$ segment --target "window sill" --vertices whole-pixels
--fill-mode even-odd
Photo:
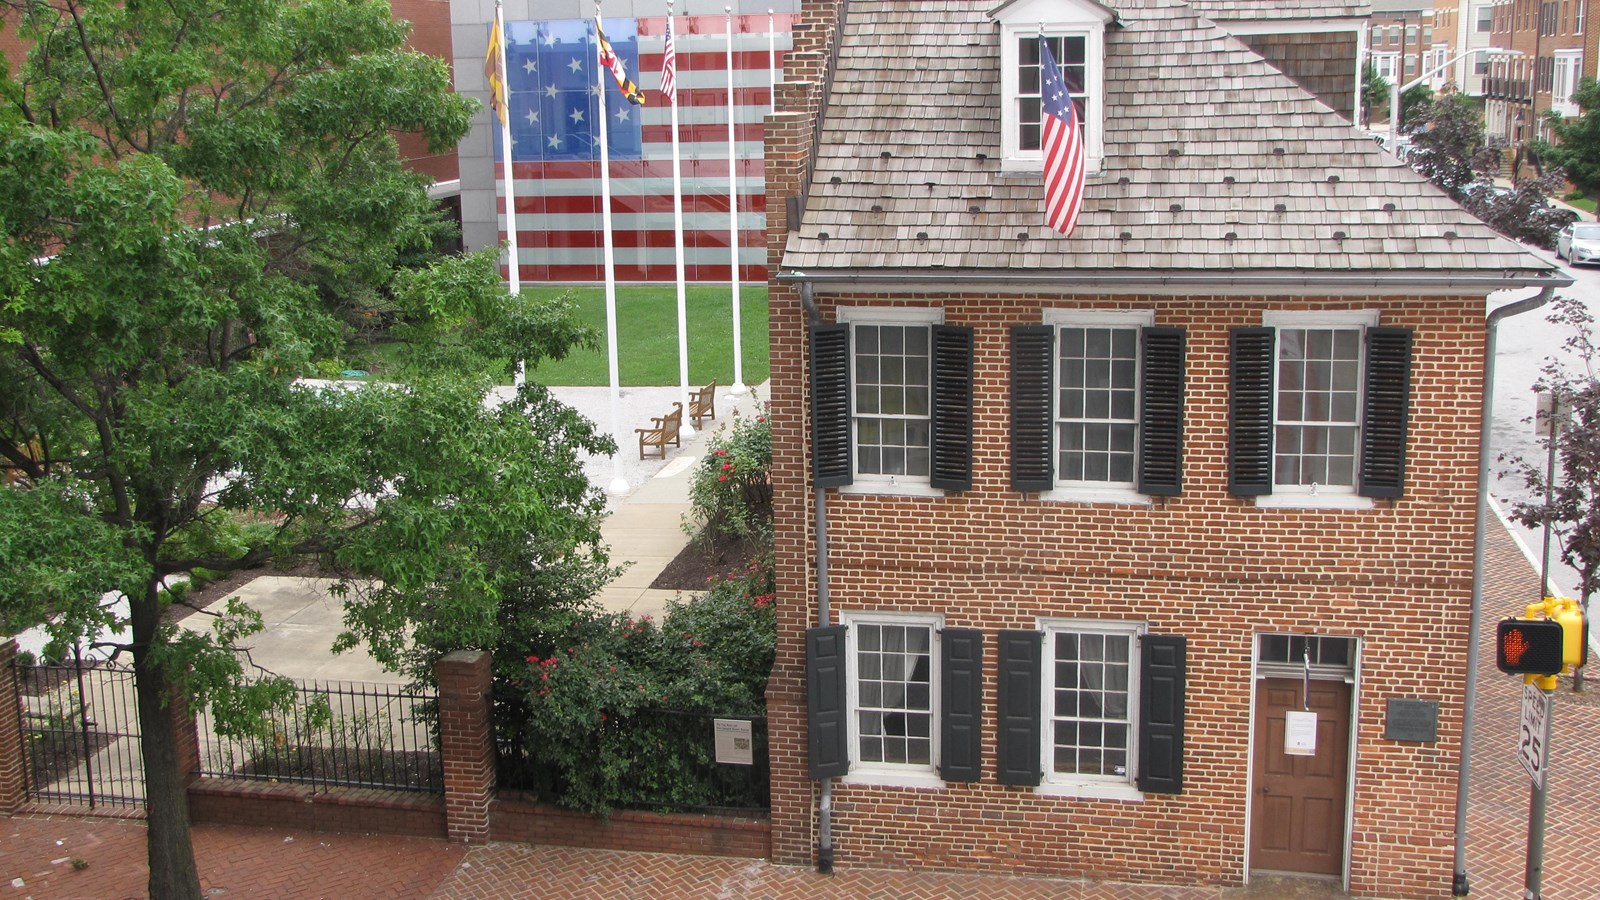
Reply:
[[[1044,782],[1034,792],[1041,796],[1064,798],[1111,800],[1134,802],[1142,802],[1145,798],[1143,792],[1131,784],[1123,783],[1079,782],[1062,782],[1058,783]]]
[[[836,488],[841,494],[864,495],[893,495],[915,497],[943,498],[947,492],[943,489],[933,487],[925,483],[866,482],[857,481],[849,485],[844,485]]]
[[[926,790],[945,790],[946,782],[933,771],[889,771],[878,769],[862,769],[856,765],[851,772],[839,779],[840,784],[867,786],[908,788]]]
[[[1059,487],[1040,494],[1040,499],[1049,502],[1085,504],[1111,504],[1141,506],[1152,506],[1152,501],[1150,497],[1131,489],[1076,487]]]
[[[1257,508],[1294,509],[1369,510],[1376,507],[1372,498],[1350,494],[1274,493],[1256,497]]]
[[[999,164],[1000,172],[1006,174],[1040,174],[1043,170],[1043,158],[1041,154],[1037,155],[1006,158],[1001,159]],[[1104,168],[1104,157],[1088,157],[1085,161],[1085,178],[1099,176]]]

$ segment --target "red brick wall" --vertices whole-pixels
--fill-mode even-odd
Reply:
[[[974,489],[937,499],[827,493],[833,609],[942,612],[947,627],[981,628],[987,636],[985,780],[937,791],[837,785],[834,830],[838,863],[1082,875],[1151,882],[1238,883],[1244,874],[1253,635],[1264,630],[1350,635],[1362,639],[1351,865],[1354,893],[1404,897],[1443,896],[1449,889],[1466,626],[1470,592],[1483,334],[1481,298],[1332,299],[1169,297],[834,296],[817,292],[823,318],[832,321],[836,305],[943,306],[946,322],[976,328]],[[1377,308],[1383,324],[1415,328],[1406,495],[1367,511],[1261,509],[1226,492],[1228,329],[1260,324],[1264,309]],[[1185,791],[1176,797],[1150,794],[1140,803],[1051,798],[994,783],[994,631],[1034,627],[1037,616],[1135,619],[1189,638]],[[1040,322],[1041,308],[1149,308],[1157,323],[1188,331],[1184,494],[1146,507],[1052,503],[1011,491],[1008,468],[1008,325]],[[803,314],[793,286],[775,285],[772,295],[774,487],[778,523],[779,659],[769,688],[775,861],[809,863],[816,839],[811,784],[805,775],[803,629],[816,623],[811,496],[806,478]],[[1404,745],[1382,739],[1384,701],[1394,695],[1440,701],[1439,742]]]
[[[506,792],[494,802],[491,813],[491,836],[492,840],[605,849],[762,859],[770,854],[769,824],[765,819],[683,814],[663,814],[635,811],[613,811],[607,819],[532,801],[514,792]]]
[[[10,752],[0,751],[0,814],[14,813],[26,800],[25,772],[21,750],[24,744],[22,729],[21,706],[14,662],[19,647],[13,639],[0,640],[0,747],[11,748]]]
[[[439,693],[439,732],[449,838],[468,843],[483,843],[489,839],[489,805],[496,787],[495,750],[490,696],[491,682],[491,655],[485,651],[453,651],[436,664]]]
[[[193,781],[187,791],[192,822],[335,832],[376,833],[433,838],[446,837],[444,799],[439,795],[351,788],[326,789],[305,785],[257,782],[218,778]]]

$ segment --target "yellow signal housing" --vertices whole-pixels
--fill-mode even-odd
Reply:
[[[1573,598],[1546,597],[1541,603],[1528,605],[1526,609],[1528,618],[1549,618],[1561,626],[1563,634],[1563,661],[1569,670],[1586,664],[1588,652],[1588,623],[1581,604]]]

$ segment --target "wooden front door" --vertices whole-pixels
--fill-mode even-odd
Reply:
[[[1351,694],[1351,686],[1341,681],[1309,681],[1309,704],[1302,703],[1306,682],[1298,678],[1264,678],[1259,682],[1255,704],[1254,797],[1251,832],[1251,866],[1255,869],[1338,875],[1342,873],[1345,836]],[[1285,752],[1286,712],[1307,708],[1316,714],[1315,752],[1311,755],[1291,755]]]

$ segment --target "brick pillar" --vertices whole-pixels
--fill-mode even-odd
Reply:
[[[196,719],[190,710],[188,700],[179,690],[173,689],[170,694],[168,709],[179,773],[185,784],[192,785],[199,777],[201,759]]]
[[[484,651],[455,651],[446,655],[435,667],[439,688],[439,727],[444,780],[448,838],[465,843],[486,843],[489,839],[489,804],[495,790],[495,752],[491,719],[491,655]]]
[[[19,809],[26,800],[25,772],[23,755],[24,737],[22,733],[23,719],[14,663],[18,648],[14,640],[0,641],[0,814],[10,814]]]

